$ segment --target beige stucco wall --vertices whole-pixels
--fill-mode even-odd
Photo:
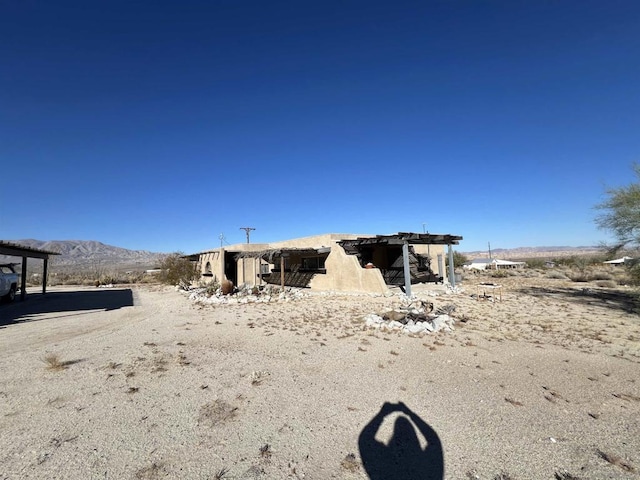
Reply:
[[[331,247],[331,251],[325,262],[326,274],[316,274],[311,281],[310,286],[312,290],[378,293],[382,294],[388,291],[388,287],[385,283],[383,277],[378,269],[365,269],[360,266],[358,259],[355,255],[347,255],[342,247],[333,241]]]
[[[331,251],[325,262],[326,274],[315,274],[310,284],[312,290],[384,293],[388,291],[388,287],[378,269],[366,269],[360,266],[358,259],[355,255],[347,255],[343,249],[336,242],[340,240],[373,237],[374,235],[340,234],[325,234],[275,242],[268,244],[238,244],[227,246],[222,250],[218,249],[200,253],[199,266],[201,273],[205,273],[206,264],[210,261],[213,277],[202,277],[203,280],[220,281],[226,278],[224,274],[224,251],[229,255],[233,255],[238,252],[251,251],[261,251],[274,248],[312,248],[316,249],[330,247]],[[249,258],[237,260],[237,283],[259,284],[259,261]],[[447,262],[447,247],[443,245],[413,245],[415,252],[421,255],[431,255],[431,268],[433,272],[444,277],[447,282],[446,271],[440,273],[437,258],[439,254],[443,256],[445,271]]]

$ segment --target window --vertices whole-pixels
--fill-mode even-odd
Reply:
[[[326,257],[309,257],[305,258],[302,258],[302,269],[307,270],[316,270],[325,269],[325,261]]]

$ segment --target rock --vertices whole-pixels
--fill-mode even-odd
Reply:
[[[424,322],[419,322],[412,325],[407,324],[405,328],[410,333],[416,334],[425,331],[425,329]]]
[[[447,331],[451,331],[452,329],[453,320],[448,315],[444,314],[436,317],[432,320],[433,331],[437,332],[441,330]]]
[[[387,312],[383,314],[383,318],[388,321],[400,321],[405,319],[407,315],[406,312],[405,312],[394,310]]]
[[[404,326],[404,324],[397,321],[392,321],[388,323],[390,329],[402,329]]]

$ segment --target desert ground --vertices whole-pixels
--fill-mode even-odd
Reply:
[[[558,278],[515,276],[494,280],[503,286],[501,302],[493,289],[489,298],[476,298],[481,277],[466,277],[456,292],[437,285],[417,285],[413,294],[451,312],[456,321],[454,331],[420,335],[364,328],[364,315],[385,312],[400,305],[401,295],[383,296],[314,293],[282,302],[206,305],[189,300],[189,294],[158,285],[116,286],[112,288],[54,287],[44,296],[34,293],[24,302],[0,306],[0,479],[385,479],[631,479],[640,477],[640,322],[634,288],[621,286],[610,288]]]

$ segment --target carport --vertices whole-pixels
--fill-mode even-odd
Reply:
[[[26,294],[27,262],[27,258],[35,258],[44,260],[43,268],[42,293],[46,294],[48,263],[49,257],[52,255],[60,255],[60,253],[23,246],[0,240],[0,254],[5,255],[18,257],[22,257],[21,286],[21,291],[20,298],[22,302],[25,298]]]

